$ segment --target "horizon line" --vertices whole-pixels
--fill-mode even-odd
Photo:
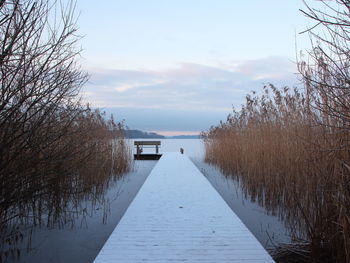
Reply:
[[[151,132],[156,133],[160,135],[167,136],[165,137],[169,136],[173,136],[188,135],[200,135],[200,131],[163,131],[151,130],[153,131],[148,131],[146,132]]]

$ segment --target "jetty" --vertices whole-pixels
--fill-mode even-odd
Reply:
[[[185,154],[175,153],[164,153],[150,174],[118,224],[95,259],[94,263],[130,262],[134,263],[141,262],[241,262],[247,263],[258,262],[274,262],[267,252],[231,209],[203,175]]]

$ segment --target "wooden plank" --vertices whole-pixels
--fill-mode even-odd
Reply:
[[[134,145],[161,145],[161,141],[134,141]]]
[[[253,235],[233,212],[207,180],[187,157],[179,153],[165,153],[153,170],[95,260],[94,263],[131,262],[227,262],[275,262],[269,255]]]
[[[134,154],[134,159],[137,160],[159,160],[161,158],[162,154]]]

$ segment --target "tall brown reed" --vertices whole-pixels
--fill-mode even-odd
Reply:
[[[77,64],[76,58],[81,51],[76,45],[79,39],[75,22],[74,1],[18,0],[0,1],[0,263],[3,252],[22,237],[20,226],[63,224],[73,219],[75,215],[86,211],[82,204],[87,200],[93,203],[102,198],[105,190],[112,178],[121,174],[129,168],[130,156],[128,148],[124,140],[122,124],[115,123],[113,119],[107,120],[101,112],[92,110],[80,104],[79,93],[88,77]]]
[[[242,110],[231,115],[227,121],[203,134],[206,147],[206,160],[219,165],[225,171],[242,180],[246,191],[271,211],[276,212],[283,218],[299,241],[304,240],[308,245],[308,251],[302,251],[310,262],[320,262],[324,260],[334,262],[350,262],[350,109],[350,32],[350,0],[332,1],[321,0],[314,8],[304,0],[305,10],[300,11],[316,24],[305,31],[310,34],[312,49],[308,51],[307,62],[301,61],[298,65],[304,84],[304,89],[290,91],[286,88],[281,91],[272,86],[265,88],[264,94],[260,96],[254,95],[248,96]]]
[[[295,241],[308,244],[308,253],[304,253],[306,261],[319,262],[325,257],[335,262],[348,262],[350,258],[349,252],[350,246],[349,242],[350,232],[349,223],[350,216],[349,203],[350,199],[349,184],[349,167],[344,161],[350,158],[349,145],[344,143],[349,139],[349,130],[337,128],[335,122],[332,128],[319,124],[326,120],[330,122],[329,116],[316,109],[306,95],[296,89],[292,90],[285,88],[280,90],[271,85],[264,88],[263,95],[258,96],[254,94],[247,96],[246,103],[240,112],[235,112],[228,117],[227,121],[203,134],[206,151],[205,161],[218,165],[225,172],[230,174],[241,181],[245,191],[255,200],[270,211],[279,215],[286,223],[293,234]]]
[[[35,140],[35,145],[20,150],[15,147],[16,155],[11,157],[11,162],[1,169],[0,198],[0,256],[6,257],[10,251],[17,251],[17,242],[23,238],[22,230],[38,225],[50,227],[57,226],[62,226],[68,223],[73,224],[76,217],[83,213],[87,213],[89,209],[94,209],[94,204],[104,202],[104,194],[112,180],[118,177],[128,170],[130,166],[130,152],[128,145],[123,136],[123,125],[117,124],[111,120],[107,121],[101,112],[87,109],[75,114],[74,120],[69,120],[70,124],[58,118],[50,122],[51,127],[47,127],[30,139]],[[61,132],[62,136],[56,137]]]

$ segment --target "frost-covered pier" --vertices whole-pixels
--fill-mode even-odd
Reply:
[[[253,235],[245,226],[186,155],[178,153],[165,153],[161,158],[149,176],[93,263],[138,262],[267,262],[274,262],[270,256]]]

